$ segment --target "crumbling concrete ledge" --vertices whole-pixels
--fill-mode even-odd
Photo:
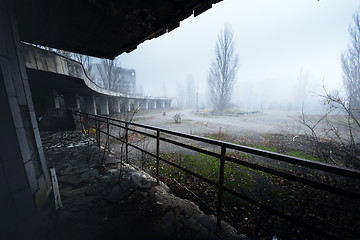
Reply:
[[[138,190],[128,197],[130,199],[137,200],[141,199],[148,202],[149,209],[148,216],[152,219],[146,224],[147,236],[151,239],[240,239],[249,239],[244,235],[239,233],[231,226],[223,220],[220,228],[216,223],[216,217],[212,215],[207,215],[203,213],[195,203],[186,199],[182,199],[170,193],[168,186],[161,182],[157,184],[154,178],[143,171],[135,169],[131,166],[126,167],[130,179],[136,176],[143,185],[144,186],[151,182],[151,186],[147,191],[142,190]]]
[[[1,240],[14,239],[35,240],[77,240],[84,239],[88,240],[143,239],[195,239],[199,240],[206,239],[247,239],[245,235],[240,234],[226,222],[222,222],[221,229],[216,224],[216,218],[203,213],[196,204],[188,200],[177,197],[170,193],[170,189],[162,182],[158,184],[154,178],[148,174],[127,164],[121,167],[119,162],[106,154],[105,165],[100,164],[105,154],[88,141],[86,145],[80,132],[63,132],[65,133],[43,135],[43,140],[46,151],[45,152],[49,167],[54,167],[58,176],[59,188],[63,207],[55,211],[53,199],[49,199],[47,209],[30,219],[0,235]]]

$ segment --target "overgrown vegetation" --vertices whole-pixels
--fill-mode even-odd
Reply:
[[[335,94],[331,94],[324,88],[325,95],[320,96],[323,98],[324,104],[328,107],[326,113],[319,118],[315,119],[312,117],[308,116],[303,112],[300,118],[300,122],[307,127],[310,133],[306,135],[312,143],[317,156],[321,161],[353,168],[360,169],[360,123],[356,116],[358,113],[351,108],[349,99],[341,97],[338,92]]]

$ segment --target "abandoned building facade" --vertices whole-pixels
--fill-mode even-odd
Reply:
[[[137,90],[136,85],[136,73],[135,69],[128,69],[115,66],[114,65],[113,73],[114,71],[113,76],[117,78],[118,79],[113,79],[113,83],[114,85],[111,90],[121,92],[119,93],[128,94],[139,94],[135,91]],[[104,69],[104,65],[98,63],[96,64],[92,64],[91,69],[91,73],[90,75],[94,77],[94,81],[99,85],[106,88],[105,83],[104,85],[103,77],[105,74],[106,70]]]

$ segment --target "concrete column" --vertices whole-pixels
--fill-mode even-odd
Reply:
[[[57,93],[56,89],[54,89],[53,92],[54,98],[55,108],[60,108],[60,98]]]
[[[144,109],[147,110],[148,110],[149,106],[148,100],[145,100],[144,103]]]
[[[126,103],[126,111],[130,112],[131,110],[131,102],[129,99]]]
[[[153,100],[153,108],[156,109],[157,109],[157,101],[155,100]]]
[[[90,95],[85,97],[86,113],[93,114],[97,114],[95,98],[93,95]]]
[[[112,102],[114,105],[112,108],[113,108],[114,112],[115,113],[119,113],[121,111],[120,108],[120,100],[118,98],[114,98]]]
[[[64,100],[65,108],[70,109],[75,109],[80,107],[78,107],[79,105],[79,101],[78,103],[76,94],[72,93],[67,93],[62,96],[64,96]]]
[[[162,100],[161,102],[161,106],[164,110],[165,106],[165,100]]]
[[[134,106],[135,110],[138,110],[139,108],[139,99],[134,99]]]
[[[105,97],[100,98],[100,114],[105,115],[109,115],[109,104],[108,99],[105,95]]]
[[[77,94],[75,95],[76,101],[76,108],[80,110],[81,110],[80,98]]]
[[[12,9],[12,5],[10,0],[1,1],[0,14],[0,107],[1,111],[0,138],[0,144],[1,148],[0,155],[0,232],[5,233],[19,221],[29,217],[42,207],[45,202],[48,191],[51,185],[39,132],[24,60],[22,54],[16,21]]]
[[[122,106],[122,100],[120,97],[117,102],[118,102],[119,110],[118,112],[121,113],[119,112],[123,111]]]

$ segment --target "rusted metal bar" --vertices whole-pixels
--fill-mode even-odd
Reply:
[[[159,173],[160,157],[160,132],[158,129],[156,135],[157,135],[156,142],[156,175],[157,183],[159,183]]]
[[[220,166],[219,177],[219,181],[218,194],[217,213],[217,222],[218,226],[221,226],[222,208],[223,186],[224,188],[224,169],[226,157],[226,147],[222,145],[221,150]]]
[[[127,164],[128,162],[128,148],[129,144],[128,133],[128,125],[126,122],[125,127],[125,158]]]
[[[299,219],[290,216],[282,212],[262,203],[261,201],[255,200],[246,196],[246,195],[240,193],[226,187],[224,187],[224,191],[225,191],[251,204],[267,211],[284,219],[292,222],[299,226],[303,227],[310,230],[315,233],[316,233],[321,236],[325,239],[339,239],[334,236],[315,226],[304,222]]]
[[[289,163],[307,167],[340,175],[347,177],[355,178],[360,180],[360,171],[358,170],[345,168],[324,163],[299,158],[285,155],[255,148],[251,147],[234,144],[217,140],[201,137],[169,130],[155,127],[143,124],[136,123],[124,121],[116,119],[111,119],[115,122],[126,123],[130,125],[152,130],[157,131],[168,134],[198,141],[214,145],[220,146],[224,146],[228,149],[231,149],[272,159]],[[98,115],[88,114],[86,115],[96,117]],[[108,117],[99,116],[102,118],[106,120]]]
[[[212,185],[217,187],[219,186],[218,183],[215,182],[198,174],[191,171],[177,164],[166,159],[160,157],[160,160],[170,165],[175,167],[180,170],[190,174],[191,175],[196,177]]]
[[[128,122],[116,119],[111,119],[112,121],[140,127],[143,128],[157,131],[198,141],[220,146],[224,146],[228,149],[231,149],[249,153],[252,154],[282,161],[324,171],[348,177],[352,177],[360,180],[360,171],[357,170],[344,168],[327,164],[299,158],[293,157],[258,149],[245,146],[238,145],[225,142],[196,136],[163,129],[142,124]],[[88,116],[92,116],[95,118],[100,118],[96,115],[90,114],[86,114],[79,112],[76,113],[81,114]],[[173,140],[168,139],[165,141],[175,144]],[[176,144],[180,146],[187,147],[185,144],[180,143]],[[106,120],[111,118],[101,116],[99,117]],[[190,149],[197,151],[195,146]],[[146,133],[145,135],[152,137],[152,135]],[[119,126],[119,125],[113,123],[110,125]],[[140,133],[142,132],[138,130],[133,131]],[[203,149],[198,148],[200,153]],[[162,142],[166,139],[161,138]]]
[[[108,118],[106,123],[107,125],[107,129],[106,136],[107,140],[106,141],[109,154],[110,152],[110,141],[109,137],[110,131],[109,119]]]
[[[100,143],[100,133],[107,134],[107,138],[112,137],[121,141],[123,140],[111,135],[109,130],[105,131],[100,131],[100,122],[106,122],[108,127],[113,126],[119,127],[125,129],[126,157],[128,163],[128,145],[157,158],[156,176],[159,183],[160,160],[176,168],[219,188],[218,189],[217,224],[221,225],[223,192],[225,191],[248,202],[294,223],[319,234],[329,239],[336,238],[332,235],[289,215],[264,204],[260,201],[252,199],[244,195],[224,186],[224,170],[226,161],[227,161],[278,176],[313,187],[317,189],[323,190],[353,199],[359,202],[360,195],[356,193],[316,181],[308,179],[268,167],[229,157],[226,156],[226,150],[231,149],[285,162],[323,171],[357,179],[360,179],[360,171],[331,165],[298,158],[248,147],[200,137],[145,125],[123,121],[90,114],[77,113],[89,120],[94,119],[98,143]],[[160,156],[160,141],[164,141],[173,144],[199,152],[220,158],[219,184],[215,182],[161,157]],[[151,137],[156,138],[156,155],[130,143],[128,137],[128,130]],[[161,133],[172,135],[207,143],[221,147],[221,154],[220,154],[192,146],[163,137],[159,137]],[[129,126],[135,126],[156,131],[156,136],[142,131],[129,128]],[[121,126],[122,123],[125,127]]]
[[[290,180],[296,182],[298,182],[311,187],[340,195],[359,201],[360,197],[360,194],[359,194],[343,189],[332,186],[319,182],[301,177],[289,173],[283,172],[278,170],[263,166],[248,162],[243,160],[231,158],[232,157],[227,157],[227,160],[234,163],[241,165],[264,172]]]
[[[129,147],[130,146],[138,150],[151,156],[155,158],[157,157],[156,154],[154,154],[148,151],[144,150],[141,148],[135,145],[129,143]]]
[[[160,140],[166,142],[189,149],[193,150],[197,152],[203,153],[207,155],[219,158],[221,157],[221,155],[215,152],[213,152],[203,149],[197,147],[182,143],[174,141],[174,140],[164,138],[160,137]]]

